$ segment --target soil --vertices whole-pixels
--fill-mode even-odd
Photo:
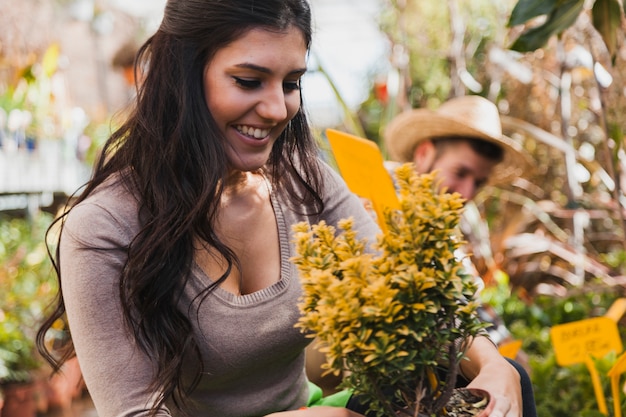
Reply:
[[[466,417],[479,416],[487,407],[489,403],[489,394],[482,390],[470,389],[455,389],[451,398],[446,407],[445,415],[448,417]]]

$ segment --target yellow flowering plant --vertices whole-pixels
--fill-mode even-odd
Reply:
[[[336,374],[345,373],[342,387],[351,389],[369,404],[369,408],[379,416],[417,415],[438,416],[452,394],[459,364],[467,347],[466,341],[480,332],[483,327],[475,313],[478,304],[472,299],[477,288],[473,278],[466,273],[456,253],[463,241],[458,227],[463,205],[461,195],[444,193],[439,188],[434,174],[417,175],[411,164],[405,164],[395,170],[401,209],[384,211],[385,229],[372,244],[358,238],[351,219],[345,219],[338,223],[338,230],[324,222],[311,226],[304,222],[294,226],[297,255],[293,259],[301,274],[303,293],[299,306],[302,314],[297,326],[319,340],[327,358],[325,369]]]

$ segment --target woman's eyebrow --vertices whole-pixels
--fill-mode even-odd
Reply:
[[[272,73],[272,70],[266,67],[261,66],[251,63],[240,63],[242,64],[237,64],[236,67],[246,69],[248,69],[263,73],[270,74]],[[307,70],[306,66],[303,68],[296,69],[294,70],[289,72],[290,75],[300,75],[304,74]]]

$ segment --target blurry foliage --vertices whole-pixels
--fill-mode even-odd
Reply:
[[[99,108],[86,111],[83,103],[73,104],[81,99],[72,96],[69,66],[72,49],[58,33],[59,29],[76,20],[73,10],[78,2],[74,0],[55,0],[51,1],[27,0],[16,2],[9,0],[0,0],[0,26],[6,29],[0,33],[0,152],[14,149],[14,142],[18,148],[36,149],[38,141],[47,140],[58,141],[63,157],[75,159],[87,166],[93,164],[106,135],[110,132],[111,115]],[[50,155],[41,155],[43,160]],[[89,23],[81,21],[80,25]]]
[[[529,299],[523,290],[511,292],[507,285],[494,286],[486,290],[483,295],[484,299],[492,305],[508,325],[509,329],[515,338],[523,341],[522,349],[528,354],[532,380],[535,392],[538,415],[556,417],[584,416],[589,417],[603,416],[599,411],[589,372],[584,364],[562,367],[557,364],[550,338],[550,330],[552,326],[604,315],[615,300],[626,295],[626,289],[622,288],[617,291],[598,281],[591,281],[586,289],[573,289],[561,297],[539,295]],[[609,410],[612,414],[612,399],[609,381],[606,375],[608,371],[615,362],[618,353],[610,353],[602,358],[593,358],[600,375]],[[626,341],[626,328],[622,317],[619,327],[622,341]],[[622,395],[622,409],[626,409],[626,396]]]
[[[526,85],[508,76],[503,77],[500,104],[507,109],[508,114],[538,127],[556,140],[552,145],[505,122],[505,132],[521,141],[537,162],[536,170],[508,189],[510,198],[496,189],[483,196],[484,210],[493,214],[489,218],[503,264],[507,264],[514,283],[531,290],[542,281],[551,281],[564,286],[581,284],[580,280],[566,277],[577,267],[585,270],[574,273],[586,280],[599,276],[624,276],[623,266],[602,263],[624,251],[624,224],[623,191],[620,186],[623,169],[619,162],[622,149],[624,121],[620,116],[626,108],[622,92],[626,81],[618,68],[625,55],[623,51],[612,58],[607,32],[617,39],[620,32],[602,29],[620,19],[621,14],[602,15],[600,7],[612,7],[605,1],[595,1],[591,10],[583,9],[581,1],[559,2],[547,1],[540,4],[550,10],[542,26],[555,26],[535,46],[523,48],[514,42],[512,48],[528,52],[519,58],[533,72],[532,83]],[[505,249],[513,235],[530,232],[559,245],[570,256],[561,256],[549,251],[511,260],[513,253]],[[533,30],[538,27],[523,8],[539,2],[520,1],[514,9],[510,25],[527,22],[519,39],[529,36],[539,36]],[[592,268],[576,265],[575,255],[586,257]],[[534,212],[519,202],[522,198],[536,202]],[[547,219],[563,233],[553,233],[541,219]],[[570,149],[575,156],[569,162],[563,149]],[[503,213],[517,221],[504,223]],[[537,266],[526,269],[520,264],[532,262]],[[623,286],[623,280],[614,281],[608,278],[607,282]],[[553,275],[549,270],[562,272]]]
[[[624,166],[623,133],[626,129],[626,98],[623,94],[626,82],[620,69],[626,56],[621,27],[615,27],[616,15],[606,12],[614,9],[614,0],[597,0],[581,8],[581,1],[541,1],[449,0],[445,2],[426,2],[389,0],[380,25],[390,41],[389,72],[374,79],[370,96],[358,111],[367,136],[384,148],[380,135],[390,119],[405,109],[419,107],[435,107],[458,92],[458,86],[462,85],[464,94],[480,94],[496,102],[503,116],[503,131],[522,145],[536,162],[535,168],[510,184],[484,189],[475,202],[483,220],[488,223],[490,253],[475,251],[474,259],[482,275],[488,278],[499,268],[511,277],[511,285],[533,293],[547,291],[556,295],[596,277],[604,278],[607,285],[625,285],[625,265],[617,262],[625,250],[623,192],[621,185]],[[521,48],[519,42],[531,43],[523,38],[535,38],[534,44]],[[617,49],[612,56],[610,36],[614,36]],[[532,29],[548,25],[538,33]]]
[[[12,382],[28,381],[31,373],[41,365],[35,350],[35,334],[44,311],[56,293],[57,286],[45,243],[44,234],[52,219],[51,215],[41,212],[35,219],[1,217],[0,222],[0,384]]]
[[[554,0],[519,0],[511,13],[509,26],[519,25],[532,22],[511,46],[511,49],[523,52],[530,52],[545,46],[553,35],[560,35],[574,24],[584,10],[585,0],[570,0],[566,1]],[[593,26],[600,35],[610,55],[614,57],[617,51],[618,32],[621,21],[621,9],[619,0],[593,0],[591,10],[591,14]],[[535,25],[534,21],[541,17],[541,22]]]
[[[424,107],[435,108],[451,96],[454,81],[450,75],[452,59],[450,48],[455,35],[450,22],[450,2],[425,2],[397,0],[388,0],[380,16],[380,28],[390,42],[389,64],[391,69],[388,74],[380,74],[375,79],[368,99],[364,101],[358,112],[368,138],[378,143],[385,154],[381,138],[383,130],[389,120],[398,113],[409,108]],[[489,87],[490,79],[484,75],[488,64],[489,48],[494,44],[500,44],[504,35],[502,31],[510,10],[513,6],[513,0],[497,1],[491,0],[457,1],[458,13],[463,16],[463,30],[462,37],[465,53],[466,74],[486,91]]]
[[[100,123],[93,122],[86,126],[84,134],[91,139],[90,145],[85,154],[84,158],[85,162],[91,166],[95,164],[106,141],[116,127],[114,120],[110,119]]]
[[[519,25],[538,17],[545,17],[545,21],[526,30],[519,36],[511,46],[511,49],[523,52],[529,52],[543,47],[553,35],[561,33],[575,22],[582,11],[584,4],[584,0],[569,0],[565,1],[555,0],[544,0],[540,1],[532,0],[519,0],[512,12],[509,26]]]
[[[407,95],[409,104],[413,107],[436,106],[447,98],[452,87],[449,66],[451,60],[450,47],[454,35],[450,23],[449,2],[427,2],[394,0],[388,2],[389,5],[381,17],[381,28],[388,37],[394,49],[391,53],[392,62],[401,68],[406,64],[408,80]],[[469,1],[465,0],[456,2],[459,12],[463,17],[465,54],[473,59],[467,59],[468,70],[473,74],[481,71],[486,61],[489,44],[497,40],[507,12],[513,4],[512,0],[500,1]]]
[[[56,98],[53,89],[53,78],[57,68],[60,51],[59,45],[52,43],[38,56],[33,53],[31,57],[32,61],[26,66],[16,71],[15,77],[12,83],[4,83],[0,79],[0,110],[4,110],[8,116],[5,126],[0,123],[0,129],[6,129],[9,134],[21,129],[29,138],[55,138],[60,135],[63,124],[62,117],[59,113],[55,103]],[[13,115],[20,113],[22,119],[16,127],[12,121]]]

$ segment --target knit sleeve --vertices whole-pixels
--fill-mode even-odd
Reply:
[[[110,201],[111,196],[101,197],[89,200],[75,207],[67,217],[60,241],[60,263],[62,288],[71,335],[86,385],[100,417],[137,417],[146,416],[153,401],[153,393],[145,392],[151,381],[154,367],[152,362],[136,345],[126,328],[122,313],[119,291],[120,274],[126,259],[127,248],[138,227],[134,221],[136,213],[127,201]],[[163,409],[156,415],[169,416],[169,410]]]

